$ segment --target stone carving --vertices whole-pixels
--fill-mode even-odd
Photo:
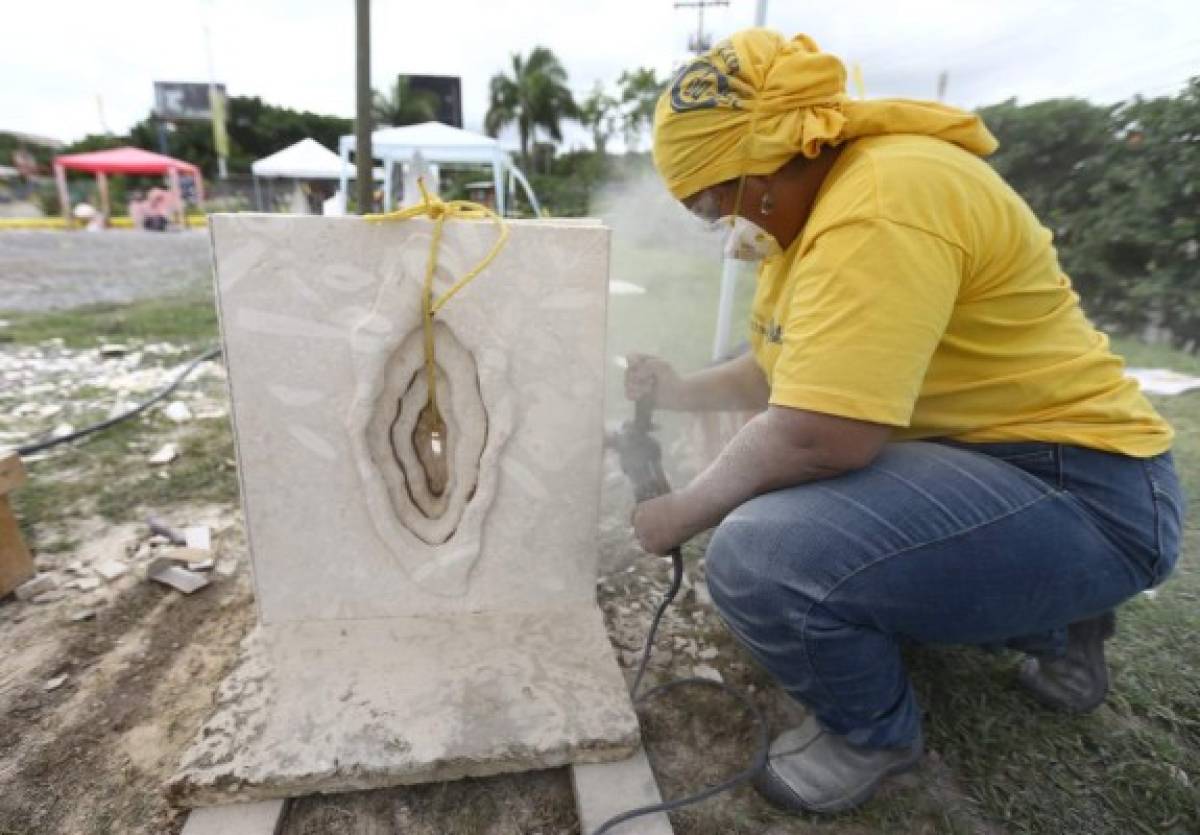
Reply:
[[[481,526],[495,496],[496,460],[513,426],[503,362],[496,360],[488,385],[496,413],[489,415],[475,358],[445,322],[435,321],[434,331],[439,411],[442,432],[434,439],[425,364],[419,290],[428,254],[429,236],[417,233],[405,243],[380,286],[370,313],[351,330],[357,386],[348,419],[355,463],[364,486],[368,510],[379,537],[420,586],[438,594],[461,595],[481,547]],[[444,260],[438,277],[448,284],[464,259],[452,257]]]
[[[448,779],[627,757],[638,745],[637,722],[594,599],[601,458],[608,231],[595,225],[512,221],[509,242],[487,271],[438,313],[434,328],[438,418],[431,413],[422,339],[421,290],[430,238],[429,221],[370,224],[360,219],[238,215],[212,215],[218,296],[259,622],[241,662],[221,687],[214,712],[171,783],[172,796],[183,805],[200,805]],[[489,223],[451,222],[446,227],[433,290],[439,295],[490,250],[497,233]]]

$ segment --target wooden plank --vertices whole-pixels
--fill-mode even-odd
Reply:
[[[0,496],[5,495],[26,482],[26,472],[20,457],[16,452],[0,453]]]
[[[593,764],[576,764],[571,767],[581,834],[590,835],[606,821],[619,814],[634,808],[660,803],[661,795],[644,750],[640,748],[634,756],[622,761]],[[667,814],[661,812],[633,819],[610,830],[613,835],[673,835],[673,830]]]
[[[204,807],[193,809],[189,815],[181,835],[277,835],[284,821],[286,801],[281,799],[249,803],[234,804],[225,806]]]
[[[31,556],[24,542],[14,514],[11,509],[7,495],[0,495],[0,597],[4,597],[35,574],[35,570]]]

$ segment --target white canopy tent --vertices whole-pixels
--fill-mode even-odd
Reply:
[[[290,146],[252,163],[251,168],[253,175],[257,177],[304,179],[338,179],[342,176],[343,164],[338,155],[311,138],[305,138]]]
[[[340,180],[344,184],[346,179],[355,176],[354,168],[346,166],[338,155],[311,138],[305,138],[283,149],[252,163],[251,170],[255,180],[255,193],[261,209],[262,202],[259,179],[321,180]],[[374,168],[374,180],[382,180],[384,172],[382,168]]]
[[[519,183],[537,215],[541,214],[540,204],[524,175],[511,161],[496,139],[437,122],[427,122],[415,125],[382,128],[372,133],[372,155],[383,162],[384,212],[394,207],[394,197],[392,193],[393,171],[396,164],[410,164],[418,151],[423,161],[434,164],[471,164],[488,165],[492,167],[497,211],[503,216],[506,206],[505,179],[510,191]],[[341,189],[345,192],[351,153],[357,148],[355,135],[342,136],[339,142],[340,159],[345,166],[341,178]]]

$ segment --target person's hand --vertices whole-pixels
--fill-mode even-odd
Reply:
[[[632,521],[635,536],[641,546],[647,553],[663,555],[689,538],[682,525],[682,516],[677,493],[668,493],[637,504],[633,510]]]
[[[685,386],[684,381],[667,360],[655,356],[640,354],[631,354],[626,358],[627,364],[624,381],[625,395],[630,401],[636,401],[653,392],[656,406],[667,409],[681,409]]]

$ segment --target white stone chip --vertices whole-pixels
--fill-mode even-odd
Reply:
[[[125,562],[114,559],[110,559],[99,563],[94,566],[95,571],[106,581],[111,582],[119,578],[128,572],[128,566]]]
[[[57,588],[58,582],[54,575],[47,573],[38,574],[15,589],[15,596],[22,601],[30,600],[43,593]]]
[[[211,535],[209,527],[204,525],[186,527],[183,531],[186,547],[191,548],[205,550],[211,549]]]
[[[723,682],[723,678],[720,672],[714,668],[708,665],[697,665],[692,668],[692,673],[695,677],[707,679],[718,682]]]
[[[62,674],[46,681],[43,685],[43,690],[49,692],[57,689],[67,682],[69,676],[66,674]]]
[[[167,464],[175,460],[179,454],[178,446],[174,443],[166,443],[155,452],[148,460],[149,463],[155,465],[162,465]]]
[[[150,579],[171,587],[186,594],[190,594],[210,584],[209,578],[202,574],[182,568],[173,560],[168,557],[161,557],[156,559],[148,566],[147,575]]]
[[[163,413],[166,417],[174,422],[179,423],[187,422],[193,420],[193,415],[189,407],[181,401],[173,401],[163,409]]]

